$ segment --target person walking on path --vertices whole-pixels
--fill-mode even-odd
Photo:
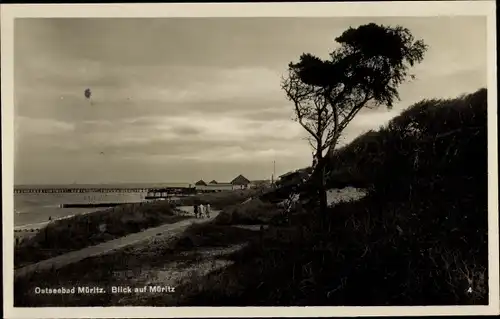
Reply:
[[[210,208],[211,210],[210,205],[208,202],[206,205],[206,217],[209,218],[210,218]]]
[[[200,208],[199,215],[200,213],[200,218],[201,218],[205,217],[203,216],[205,212],[205,206],[202,204],[200,204]]]
[[[199,210],[198,204],[194,204],[194,212],[195,218],[198,218],[198,214]]]

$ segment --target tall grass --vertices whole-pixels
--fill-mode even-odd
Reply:
[[[283,210],[277,207],[277,205],[261,201],[259,198],[254,198],[247,202],[229,206],[223,209],[223,211],[215,218],[214,222],[219,225],[234,225],[238,224],[247,225],[253,225],[268,224],[276,217],[281,215]]]

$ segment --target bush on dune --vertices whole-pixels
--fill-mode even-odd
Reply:
[[[338,170],[350,172],[354,176],[363,176],[364,180],[369,183],[370,188],[380,196],[386,193],[393,197],[397,194],[403,198],[416,191],[431,194],[438,192],[446,186],[447,192],[453,194],[447,187],[452,187],[464,193],[464,187],[468,190],[474,190],[473,184],[467,181],[473,177],[483,193],[486,189],[487,160],[486,89],[481,89],[474,93],[457,99],[441,100],[425,100],[416,104],[391,121],[388,125],[377,132],[372,131],[362,135],[345,147],[337,151],[331,159],[329,170],[333,171]]]
[[[186,217],[174,215],[174,209],[167,203],[161,202],[146,203],[121,205],[113,208],[82,215],[77,215],[70,218],[56,221],[50,224],[44,229],[15,249],[15,265],[22,265],[46,259],[66,252],[80,249],[123,236],[166,223],[173,223]]]
[[[406,246],[408,256],[402,255],[400,251],[392,253],[404,264],[413,263],[414,276],[434,284],[413,285],[411,289],[419,290],[430,298],[449,300],[458,303],[487,303],[487,266],[488,262],[487,243],[488,218],[487,195],[488,190],[487,175],[487,89],[481,89],[474,93],[456,99],[442,100],[425,100],[416,104],[394,119],[376,135],[361,137],[356,145],[339,152],[332,163],[347,163],[352,171],[361,172],[371,183],[371,195],[381,202],[387,202],[378,228],[387,226],[382,222],[388,220],[393,221],[392,231],[397,227],[404,235],[394,238],[398,247]],[[396,212],[392,218],[389,213],[392,209]],[[434,266],[431,271],[425,264]]]
[[[215,223],[219,225],[228,225],[243,224],[250,225],[267,224],[276,216],[281,214],[281,210],[274,204],[264,202],[257,198],[255,198],[243,204],[228,206],[215,218]]]
[[[236,254],[234,266],[223,272],[213,273],[204,279],[203,290],[188,286],[178,289],[187,295],[186,303],[197,304],[250,306],[305,305],[473,305],[488,303],[487,188],[487,167],[486,90],[482,89],[472,94],[455,99],[422,101],[416,104],[391,121],[387,127],[364,135],[338,151],[330,163],[329,172],[352,173],[363,178],[370,186],[369,196],[355,202],[338,204],[329,209],[327,230],[318,226],[317,215],[310,211],[310,218],[295,224],[295,233],[284,240],[278,229],[265,243],[254,243]]]
[[[357,278],[368,278],[367,274],[378,269],[381,277],[400,276],[386,289],[393,288],[392,293],[387,292],[394,302],[411,301],[415,304],[458,303],[487,303],[487,220],[488,216],[487,195],[487,89],[481,89],[474,93],[454,99],[442,100],[425,100],[414,105],[395,118],[377,133],[371,132],[337,153],[332,160],[332,166],[346,166],[370,182],[372,203],[368,210],[358,209],[355,214],[351,208],[343,219],[339,214],[343,206],[338,206],[332,213],[332,233],[345,243],[350,242],[352,247],[359,243],[358,255],[366,248],[365,261],[359,265],[371,267],[348,272],[355,273]],[[349,231],[338,237],[345,229],[341,224],[349,219],[360,228],[352,230],[355,237],[346,242]],[[371,229],[362,241],[365,229]],[[401,265],[407,270],[406,275],[400,270]],[[376,297],[377,292],[373,291],[370,296]],[[392,270],[389,265],[388,260],[392,260]],[[398,290],[403,294],[396,298]]]

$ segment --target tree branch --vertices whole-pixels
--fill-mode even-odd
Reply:
[[[367,93],[365,93],[365,96],[363,100],[354,106],[348,114],[342,121],[340,124],[340,131],[342,131],[352,120],[355,116],[365,105],[372,97]]]

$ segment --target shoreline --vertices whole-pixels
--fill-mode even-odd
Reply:
[[[135,197],[129,198],[125,201],[121,198],[117,198],[115,193],[108,193],[111,198],[91,201],[82,194],[76,194],[77,197],[73,196],[74,194],[66,194],[71,196],[65,199],[57,198],[51,204],[44,201],[39,205],[33,205],[30,198],[27,206],[23,202],[15,203],[14,212],[14,232],[19,233],[19,232],[36,231],[47,226],[50,222],[70,218],[74,216],[88,214],[94,212],[112,208],[117,206],[135,203],[150,202],[141,197],[140,199]],[[16,221],[18,214],[29,214],[38,217],[32,218],[28,218],[19,216],[20,220]],[[55,194],[37,194],[16,194],[21,196],[46,195],[50,196]],[[47,219],[52,216],[52,220]],[[110,207],[109,203],[113,203]]]
[[[34,236],[52,222],[71,218],[77,215],[84,215],[91,214],[97,211],[93,211],[91,212],[83,212],[79,214],[73,214],[65,216],[49,221],[37,223],[27,224],[18,226],[14,226],[14,245],[19,244],[28,239]],[[17,239],[17,244],[16,242]]]

